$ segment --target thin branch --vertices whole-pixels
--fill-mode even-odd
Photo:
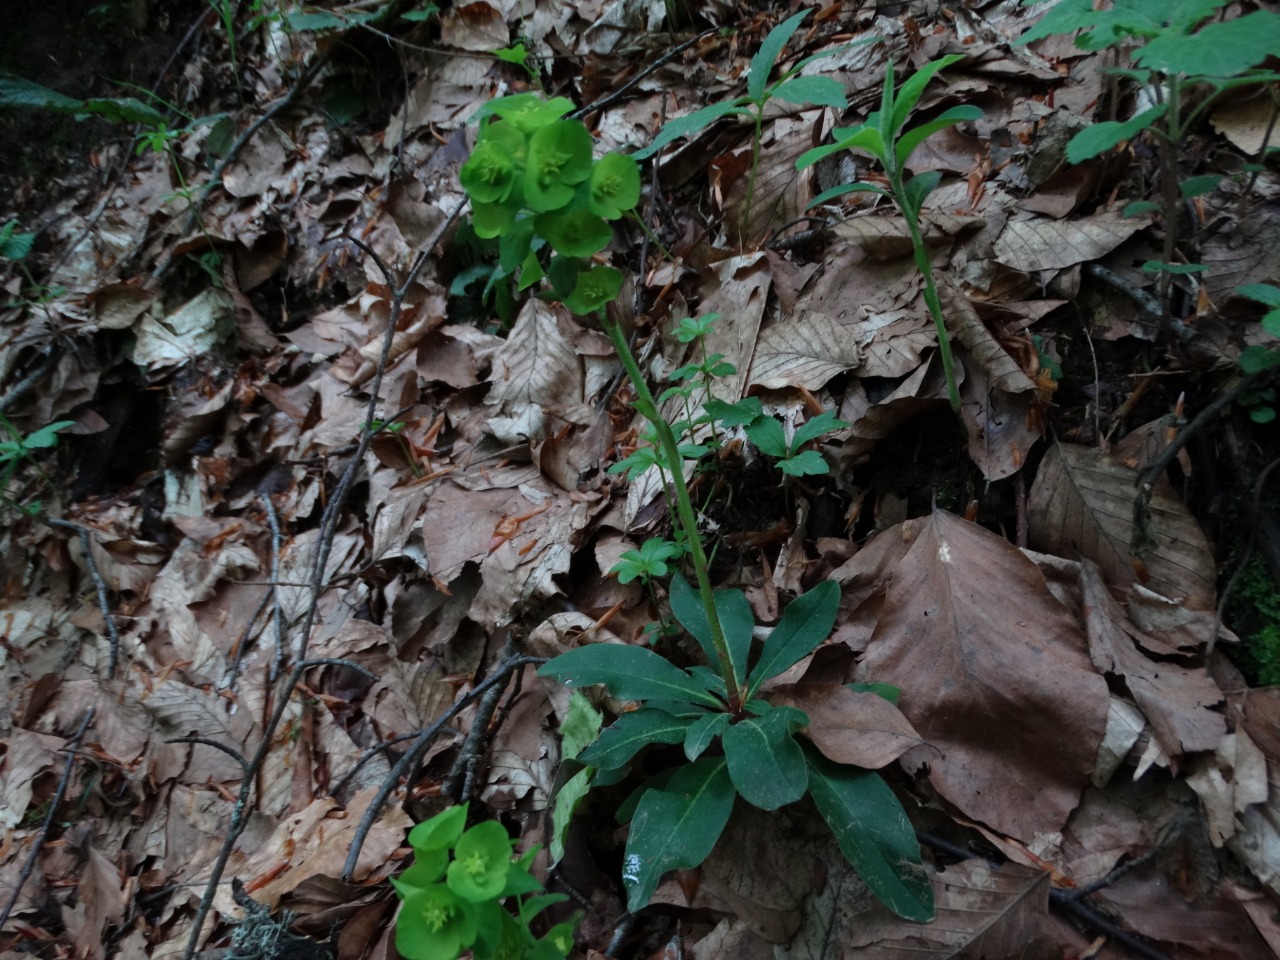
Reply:
[[[54,819],[67,791],[76,756],[76,751],[96,711],[91,706],[86,712],[78,728],[68,745],[69,754],[64,766],[64,770],[44,821],[35,839],[9,899],[0,913],[0,928],[3,928],[16,904],[22,889],[33,871],[37,860],[50,831]]]
[[[547,662],[544,657],[514,656],[498,664],[490,676],[457,701],[436,721],[420,733],[412,746],[388,772],[378,793],[369,804],[357,828],[341,874],[343,882],[350,882],[355,870],[363,844],[378,814],[402,777],[406,777],[438,733],[454,717],[493,686],[505,681],[511,672],[528,664]]]
[[[719,27],[712,27],[705,30],[688,40],[673,48],[649,66],[611,93],[567,115],[572,119],[578,119],[590,113],[601,111],[626,96],[628,91],[688,49],[694,46],[706,37],[718,32]]]
[[[1259,371],[1246,375],[1232,388],[1219,395],[1182,429],[1139,477],[1139,493],[1135,500],[1132,517],[1132,527],[1129,551],[1132,555],[1140,557],[1149,553],[1155,546],[1154,534],[1151,528],[1149,507],[1155,485],[1191,437],[1208,426],[1224,408],[1231,404],[1241,395],[1254,387],[1267,371]]]
[[[40,519],[49,526],[75,531],[79,536],[88,572],[95,586],[100,611],[103,616],[109,644],[109,660],[107,674],[108,678],[114,677],[119,657],[119,638],[115,622],[111,612],[106,583],[102,577],[92,553],[92,544],[89,528],[77,523],[57,518],[42,515]]]
[[[272,613],[273,635],[273,655],[268,677],[269,683],[274,683],[280,674],[283,664],[284,650],[284,637],[283,614],[277,590],[273,587],[270,592],[273,599]],[[272,535],[271,576],[272,583],[277,583],[279,579],[279,566],[282,550],[282,540],[281,529],[277,512],[271,496],[267,494],[265,498],[266,511]]]
[[[473,718],[471,726],[454,763],[442,785],[442,794],[453,799],[455,803],[463,803],[470,799],[470,788],[474,774],[489,740],[490,726],[502,697],[504,686],[495,684],[480,700]],[[509,634],[502,654],[506,660],[516,654],[514,642]],[[516,673],[518,684],[521,673]]]
[[[249,775],[248,763],[240,752],[231,747],[220,742],[201,736],[184,736],[167,739],[165,743],[190,743],[206,745],[222,752],[232,757],[238,764],[247,777]]]
[[[245,626],[234,648],[234,653],[225,678],[224,689],[233,689],[237,680],[241,661],[255,624],[270,600],[275,596],[277,584],[271,583],[263,594],[257,606]],[[245,585],[254,585],[249,581],[244,581]]]
[[[21,400],[37,386],[55,369],[63,354],[62,348],[55,344],[50,344],[45,351],[45,355],[40,364],[12,387],[0,398],[0,413],[4,413]]]

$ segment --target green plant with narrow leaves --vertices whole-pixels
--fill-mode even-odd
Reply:
[[[624,473],[657,467],[663,471],[677,548],[688,555],[697,587],[675,574],[669,597],[675,618],[694,637],[709,663],[685,670],[648,648],[597,643],[567,652],[538,671],[574,687],[603,683],[616,697],[644,701],[641,709],[623,716],[578,755],[598,784],[617,774],[645,745],[681,742],[688,760],[663,784],[650,784],[634,807],[623,876],[631,909],[644,907],[665,870],[701,863],[720,836],[737,796],[770,811],[810,793],[844,851],[876,895],[902,916],[925,921],[933,916],[932,894],[913,831],[893,793],[876,773],[832,763],[799,734],[809,720],[799,709],[770,703],[761,685],[812,652],[831,632],[840,593],[836,583],[824,582],[792,602],[757,657],[750,656],[755,621],[742,591],[714,590],[685,475],[686,461],[699,459],[708,449],[691,441],[698,418],[673,425],[663,416],[621,328],[604,308],[619,295],[623,275],[612,267],[588,264],[611,240],[609,222],[631,212],[640,198],[639,172],[633,159],[615,154],[594,160],[591,138],[580,121],[565,118],[573,104],[525,93],[488,104],[474,150],[459,174],[471,201],[476,234],[499,239],[502,268],[518,274],[522,289],[546,282],[545,292],[579,315],[595,315],[610,339],[635,392],[634,407],[650,422],[649,443],[619,467]],[[703,417],[747,425],[761,416],[760,403],[706,401]],[[428,904],[435,925],[471,935],[464,910],[437,890]],[[709,383],[733,368],[706,351],[679,379]],[[630,560],[653,576],[672,550],[656,544]],[[836,425],[833,417],[786,447],[787,460],[802,455],[799,446]],[[705,336],[713,317],[680,328],[688,342]],[[575,803],[585,789],[579,780],[573,794]],[[558,812],[560,837],[568,814]],[[790,32],[769,56],[771,64]]]
[[[835,142],[809,150],[797,159],[797,168],[803,170],[829,155],[846,150],[858,150],[871,156],[881,164],[888,187],[862,182],[840,185],[819,195],[811,205],[818,205],[852,192],[868,192],[890,198],[902,213],[910,234],[915,262],[923,277],[925,301],[935,324],[949,399],[953,410],[959,411],[961,402],[955,378],[953,357],[930,259],[920,229],[920,213],[926,197],[938,186],[941,175],[935,170],[908,178],[908,162],[911,155],[930,135],[955,124],[978,119],[983,115],[978,108],[968,105],[951,107],[935,118],[909,129],[903,129],[930,80],[942,69],[962,59],[963,55],[948,55],[923,66],[895,89],[893,63],[887,65],[880,109],[871,113],[861,126],[834,130]]]
[[[769,79],[784,48],[801,23],[811,11],[805,9],[772,28],[749,64],[746,93],[730,100],[717,102],[666,123],[649,145],[632,155],[642,160],[653,156],[680,137],[692,137],[718,120],[728,116],[747,117],[753,124],[752,157],[741,222],[744,230],[749,223],[760,152],[765,106],[774,99],[800,105],[836,107],[843,110],[847,105],[845,93],[840,83],[830,77],[800,76],[801,71],[813,62],[836,53],[839,48],[823,51],[800,61],[770,84]]]
[[[574,921],[557,924],[542,938],[535,936],[529,926],[548,906],[568,900],[564,894],[538,894],[542,887],[529,871],[538,848],[518,857],[513,855],[514,842],[497,821],[485,821],[465,830],[467,806],[450,808],[413,827],[408,838],[414,853],[414,863],[391,883],[403,904],[396,926],[396,950],[407,960],[454,960],[466,950],[477,960],[563,960],[573,946]],[[505,909],[502,901],[508,901],[514,910]]]
[[[602,683],[615,698],[641,702],[640,708],[622,715],[576,758],[605,783],[617,782],[640,751],[657,743],[681,747],[686,760],[663,781],[644,784],[632,811],[622,870],[629,910],[645,907],[665,871],[698,866],[710,854],[730,818],[737,796],[760,809],[774,811],[809,794],[831,829],[842,852],[878,899],[901,917],[923,922],[934,916],[933,894],[914,832],[895,795],[877,773],[830,761],[803,733],[809,718],[797,708],[771,702],[765,684],[812,652],[832,631],[839,600],[839,587],[826,580],[791,602],[757,654],[752,656],[754,616],[741,590],[714,590],[714,609],[724,632],[726,664],[723,668],[706,610],[692,587],[678,574],[672,578],[670,600],[675,617],[700,646],[711,665],[682,669],[646,647],[594,644],[568,651],[538,669],[574,688]],[[739,706],[732,706],[730,688],[738,691]]]
[[[1222,178],[1211,174],[1182,179],[1179,156],[1183,140],[1224,92],[1241,86],[1276,83],[1280,74],[1260,66],[1270,56],[1280,55],[1280,13],[1261,9],[1230,20],[1211,19],[1230,0],[1119,0],[1106,9],[1096,9],[1093,0],[1060,0],[1018,42],[1024,44],[1055,34],[1076,33],[1076,46],[1088,50],[1127,48],[1134,66],[1112,71],[1151,93],[1155,102],[1126,121],[1100,121],[1078,132],[1067,145],[1066,156],[1071,163],[1080,163],[1148,132],[1158,143],[1161,166],[1161,202],[1137,201],[1124,209],[1129,214],[1159,210],[1164,221],[1162,260],[1144,263],[1145,270],[1162,274],[1162,293],[1167,296],[1173,275],[1203,271],[1202,265],[1175,262],[1179,240],[1178,219],[1183,201],[1213,190]],[[1258,162],[1267,154],[1265,141]],[[1023,0],[1025,6],[1040,0]]]

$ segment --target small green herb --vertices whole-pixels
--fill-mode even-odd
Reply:
[[[956,383],[950,343],[928,253],[920,229],[920,211],[927,196],[939,183],[940,173],[933,171],[906,179],[908,161],[911,155],[930,135],[955,124],[978,119],[983,115],[977,107],[965,105],[949,108],[932,120],[907,130],[903,129],[929,82],[940,70],[962,59],[963,55],[950,55],[927,64],[910,76],[895,90],[892,62],[887,67],[880,109],[871,113],[861,126],[835,130],[835,143],[807,151],[797,161],[797,169],[804,169],[828,155],[845,150],[860,150],[880,161],[889,184],[888,189],[867,183],[845,184],[824,192],[812,202],[816,205],[852,192],[869,192],[891,198],[902,213],[910,234],[916,264],[925,282],[925,301],[935,323],[948,393],[953,410],[959,411],[961,402]]]

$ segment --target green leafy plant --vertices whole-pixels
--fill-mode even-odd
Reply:
[[[638,579],[646,583],[655,578],[665,577],[669,571],[669,561],[679,559],[684,550],[677,544],[660,538],[648,538],[641,546],[639,550],[629,550],[623,553],[611,571],[616,575],[620,583],[626,584]]]
[[[623,881],[632,912],[646,905],[665,871],[697,866],[709,855],[729,819],[737,796],[763,810],[775,810],[810,794],[848,860],[879,899],[902,917],[923,922],[933,917],[933,897],[915,836],[894,794],[876,773],[830,761],[801,732],[809,720],[800,709],[770,702],[763,685],[813,651],[831,632],[839,599],[839,588],[827,580],[791,602],[756,657],[751,654],[754,617],[742,591],[714,590],[715,612],[724,629],[727,670],[722,673],[707,611],[684,578],[676,574],[671,583],[671,609],[714,666],[683,669],[643,647],[594,644],[567,651],[539,669],[541,675],[552,676],[573,687],[602,684],[618,699],[642,701],[639,709],[623,714],[577,757],[613,782],[643,748],[656,744],[680,745],[688,762],[676,768],[665,782],[645,784],[634,807],[624,858]],[[732,709],[727,689],[740,690],[741,706]]]
[[[633,155],[638,159],[650,158],[679,137],[691,137],[720,119],[732,115],[747,117],[753,123],[752,157],[741,225],[749,224],[756,177],[758,168],[765,107],[773,99],[800,105],[827,106],[844,109],[847,105],[844,89],[839,82],[829,77],[799,75],[809,64],[835,53],[839,48],[824,51],[801,60],[771,84],[769,78],[783,49],[810,11],[805,9],[779,24],[771,30],[750,62],[746,93],[733,99],[712,104],[666,123],[649,145]]]
[[[833,412],[828,411],[814,417],[797,429],[790,440],[786,439],[781,423],[771,416],[761,415],[746,426],[747,437],[765,454],[777,459],[779,469],[789,476],[821,475],[829,472],[828,465],[819,452],[804,447],[825,434],[851,426],[846,422],[837,419]]]
[[[1236,288],[1236,293],[1260,303],[1269,308],[1261,319],[1262,328],[1272,337],[1280,341],[1280,287],[1269,284],[1250,284]],[[1269,423],[1276,419],[1277,413],[1275,406],[1276,392],[1273,387],[1262,384],[1240,395],[1237,402],[1248,409],[1251,419],[1260,424]],[[1280,367],[1280,342],[1275,345],[1254,344],[1247,347],[1242,351],[1238,359],[1239,366],[1247,374],[1261,373]]]
[[[929,256],[920,228],[920,211],[927,196],[937,187],[941,175],[936,170],[907,178],[907,166],[910,156],[930,135],[955,124],[978,119],[983,115],[978,108],[967,105],[951,107],[933,119],[909,129],[903,128],[930,80],[942,69],[962,59],[963,55],[949,55],[926,64],[908,78],[895,90],[893,65],[888,63],[880,109],[871,113],[862,125],[834,131],[835,142],[808,151],[797,159],[797,169],[805,169],[824,157],[845,150],[859,150],[880,161],[887,186],[861,182],[841,185],[824,192],[812,202],[817,205],[852,192],[868,192],[890,198],[902,213],[910,235],[916,264],[924,280],[924,298],[935,324],[950,403],[957,412],[962,405],[955,379],[952,351]]]
[[[415,826],[408,836],[415,862],[391,883],[404,903],[396,925],[396,949],[407,960],[453,960],[466,950],[477,960],[563,960],[573,945],[574,922],[559,923],[538,939],[529,927],[538,914],[550,906],[568,899],[563,894],[536,894],[542,887],[529,871],[538,848],[518,857],[513,855],[514,842],[497,821],[486,821],[464,830],[468,807],[457,805]],[[515,912],[503,908],[502,901],[510,901]]]
[[[23,462],[29,462],[39,471],[40,466],[32,454],[36,451],[56,447],[59,432],[74,425],[74,421],[60,421],[49,424],[24,436],[8,418],[0,413],[0,426],[10,439],[0,441],[0,499],[13,506],[14,502],[10,496],[10,485]],[[40,503],[34,502],[18,506],[19,511],[31,515],[39,511]]]
[[[1078,132],[1066,146],[1067,160],[1078,164],[1144,133],[1151,133],[1160,148],[1162,200],[1158,204],[1143,200],[1125,207],[1128,214],[1160,209],[1165,224],[1162,260],[1144,263],[1144,270],[1162,273],[1162,292],[1167,295],[1173,275],[1204,270],[1199,264],[1176,263],[1179,213],[1182,201],[1213,190],[1221,178],[1207,174],[1182,180],[1179,153],[1182,141],[1225,91],[1244,85],[1269,84],[1280,80],[1278,73],[1260,67],[1267,57],[1280,54],[1280,14],[1263,9],[1229,20],[1209,19],[1230,0],[1119,0],[1106,9],[1096,9],[1093,0],[1063,0],[1052,7],[1018,42],[1025,44],[1050,35],[1077,32],[1076,46],[1090,51],[1116,47],[1130,48],[1133,67],[1112,71],[1133,80],[1154,96],[1155,103],[1128,120],[1098,122]],[[1206,94],[1191,100],[1186,96],[1193,91]],[[1265,141],[1259,159],[1268,152]],[[1025,6],[1040,0],[1023,0]]]
[[[710,663],[685,670],[646,647],[599,643],[573,650],[545,664],[539,672],[575,687],[601,683],[619,698],[644,701],[641,709],[620,718],[578,757],[597,772],[592,782],[607,780],[650,743],[684,743],[687,761],[664,784],[650,783],[634,807],[623,878],[632,910],[646,905],[663,871],[700,863],[715,845],[738,795],[770,811],[811,794],[847,856],[879,897],[901,915],[925,921],[933,916],[932,892],[912,829],[892,792],[875,773],[833,763],[797,736],[808,717],[792,707],[770,703],[760,687],[805,656],[828,636],[834,621],[839,589],[827,581],[792,602],[757,658],[750,655],[755,620],[743,592],[713,589],[685,473],[686,460],[699,458],[708,448],[679,440],[695,426],[697,418],[673,425],[663,415],[620,327],[604,308],[619,295],[623,275],[612,267],[588,264],[612,238],[608,222],[633,211],[641,192],[635,160],[618,155],[593,161],[590,136],[579,120],[563,119],[573,104],[524,94],[495,101],[486,108],[476,146],[459,175],[472,202],[475,233],[499,239],[502,268],[518,272],[522,289],[546,281],[546,292],[578,315],[595,315],[612,342],[636,395],[634,406],[651,423],[650,442],[617,467],[625,471],[661,469],[677,546],[689,556],[697,587],[675,575],[669,592],[673,614],[696,641]],[[733,367],[702,349],[702,358],[680,376],[707,384]],[[709,399],[704,416],[756,419],[760,404],[713,404]],[[656,545],[633,560],[653,575],[669,550]],[[835,425],[833,417],[786,447],[787,459],[795,459],[804,443]],[[682,327],[690,341],[706,335],[709,318]],[[439,914],[442,930],[454,915]]]

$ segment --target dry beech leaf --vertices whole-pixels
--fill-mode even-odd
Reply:
[[[1070,558],[1083,556],[1097,563],[1110,586],[1126,586],[1138,580],[1129,551],[1136,472],[1093,448],[1056,443],[1042,461],[1029,498],[1030,542],[1033,549]],[[1215,593],[1213,558],[1207,540],[1185,505],[1163,485],[1157,485],[1149,507],[1157,546],[1145,562],[1147,577],[1144,585],[1166,597],[1184,601],[1189,608],[1212,609]]]
[[[1075,264],[1098,260],[1117,247],[1137,231],[1149,225],[1151,219],[1142,217],[1123,217],[1118,213],[1105,213],[1073,221],[1066,221],[1036,218],[1008,223],[994,245],[995,259],[1003,265],[1025,273],[1069,267]]]
[[[1091,656],[1098,669],[1122,676],[1167,755],[1174,759],[1184,753],[1213,750],[1227,731],[1224,715],[1210,708],[1223,702],[1225,696],[1203,667],[1189,668],[1166,662],[1157,663],[1144,656],[1134,644],[1148,648],[1153,642],[1127,621],[1123,610],[1107,589],[1096,564],[1086,560],[1081,563],[1081,583]]]
[[[543,301],[531,297],[520,312],[506,342],[493,357],[492,388],[485,402],[496,409],[489,425],[499,439],[510,443],[541,440],[547,433],[546,410],[552,407],[567,407],[581,402],[584,376],[581,362],[571,338],[563,332],[556,311]]]
[[[839,684],[791,684],[763,690],[766,699],[775,704],[796,707],[809,716],[808,736],[824,755],[837,762],[877,770],[890,763],[911,748],[921,745],[921,738],[896,706],[874,693],[854,690]]]
[[[989,531],[940,510],[922,523],[917,538],[896,569],[865,657],[868,680],[900,686],[902,711],[931,747],[912,751],[902,761],[913,770],[928,766],[929,778],[940,794],[968,815],[1023,841],[1060,829],[1088,781],[1103,736],[1109,700],[1106,685],[1088,661],[1083,637],[1074,618],[1050,593],[1038,567],[1012,545]]]
[[[769,327],[761,335],[755,349],[748,382],[769,389],[798,386],[817,391],[839,373],[858,367],[862,360],[862,353],[844,326],[825,314],[809,313],[795,315]]]

